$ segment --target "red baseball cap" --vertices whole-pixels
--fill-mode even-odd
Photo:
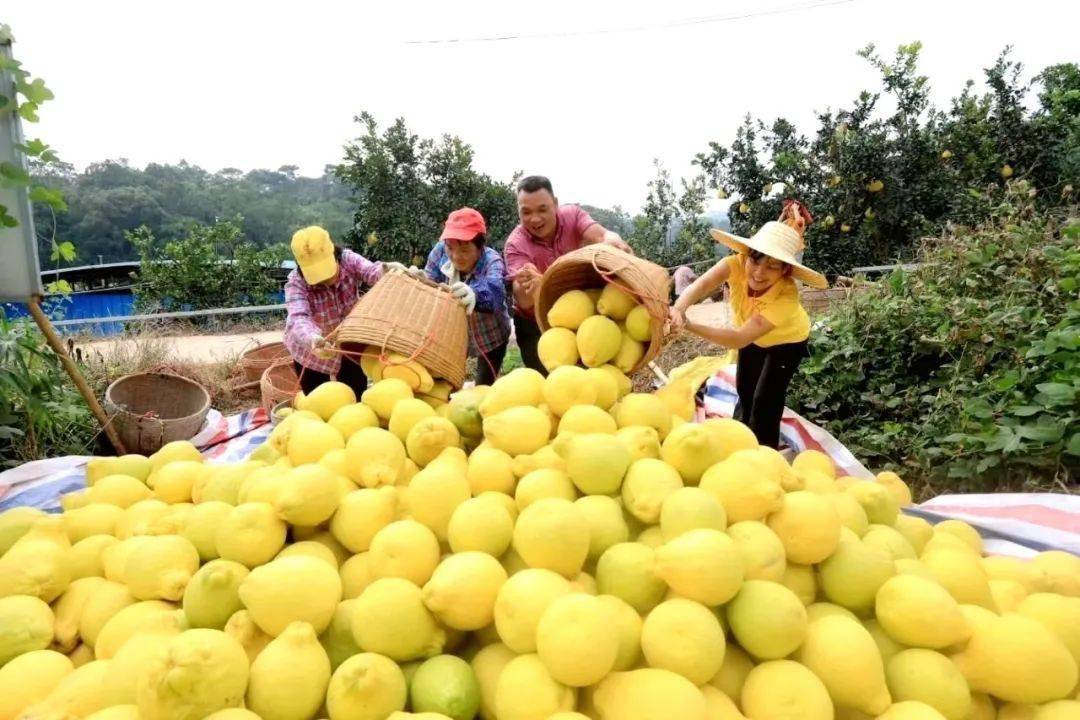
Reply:
[[[479,234],[486,234],[486,223],[481,213],[474,209],[466,207],[450,212],[439,240],[471,241]]]

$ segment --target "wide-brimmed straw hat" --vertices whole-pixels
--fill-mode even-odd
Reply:
[[[827,288],[828,283],[824,275],[801,264],[796,258],[796,254],[804,245],[800,233],[785,223],[774,221],[766,222],[751,238],[744,238],[715,229],[709,231],[714,239],[739,253],[747,254],[753,250],[783,262],[791,266],[793,276],[808,285],[817,288]]]

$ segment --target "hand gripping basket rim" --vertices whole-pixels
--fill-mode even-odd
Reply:
[[[614,281],[618,286],[634,295],[635,299],[646,307],[650,316],[650,342],[641,360],[633,367],[628,375],[638,371],[658,355],[663,346],[664,330],[669,304],[670,278],[665,268],[607,245],[589,245],[560,257],[543,273],[536,308],[536,317],[541,331],[549,329],[547,314],[559,296],[570,290],[598,287]]]
[[[336,331],[334,338],[339,348],[348,353],[358,353],[366,346],[385,352],[395,352],[418,362],[435,377],[444,379],[457,389],[464,384],[468,342],[468,322],[465,310],[451,294],[447,286],[401,273],[391,273],[383,276],[358,302]]]

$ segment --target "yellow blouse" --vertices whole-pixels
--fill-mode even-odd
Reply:
[[[723,260],[729,270],[728,284],[730,288],[732,309],[738,326],[743,325],[755,315],[761,315],[775,327],[754,342],[760,347],[769,347],[782,344],[802,342],[808,338],[810,327],[809,317],[801,303],[797,286],[790,277],[785,277],[759,296],[750,297],[745,265],[746,255],[734,254]]]

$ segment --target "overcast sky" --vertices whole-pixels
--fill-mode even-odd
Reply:
[[[402,115],[421,136],[455,133],[475,147],[477,168],[503,180],[517,170],[550,175],[562,201],[640,208],[655,156],[679,176],[711,139],[729,144],[744,114],[789,117],[804,131],[812,131],[813,111],[849,103],[859,88],[876,88],[875,72],[854,53],[869,41],[890,55],[898,43],[924,42],[922,70],[931,77],[935,99],[942,105],[1010,43],[1032,73],[1051,63],[1080,60],[1076,39],[1080,3],[1046,0],[961,2],[953,0],[668,0],[664,2],[557,0],[528,3],[497,0],[364,2],[192,0],[182,2],[6,0],[0,19],[13,27],[16,55],[57,93],[28,135],[42,137],[79,168],[100,159],[126,157],[135,165],[184,159],[212,170],[298,165],[305,174],[319,174],[325,164],[340,161],[342,144],[357,132],[351,118],[365,108],[385,124]],[[467,39],[518,35],[512,40],[422,43],[414,41]]]

